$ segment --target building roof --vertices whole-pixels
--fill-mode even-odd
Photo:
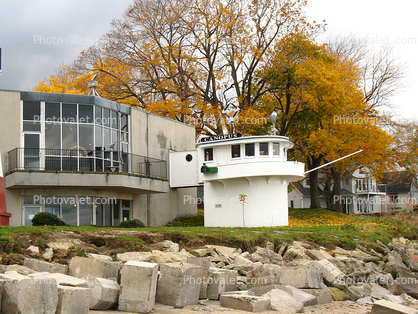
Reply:
[[[343,196],[347,196],[356,195],[356,194],[349,191],[345,189],[341,189],[341,195]]]
[[[396,193],[409,192],[413,183],[413,174],[409,172],[405,171],[395,171],[393,172],[389,172],[384,174],[382,180],[381,178],[381,183],[386,185],[386,192],[389,193]]]
[[[303,186],[300,182],[298,182],[294,184],[294,187],[304,196],[310,196],[310,188],[307,188]],[[318,186],[319,195],[322,196],[323,194],[323,193],[322,189]]]

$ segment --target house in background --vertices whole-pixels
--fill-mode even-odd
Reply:
[[[291,208],[310,208],[311,201],[310,198],[310,182],[309,178],[305,178],[305,179],[301,181],[296,183],[292,183],[290,186],[290,191],[288,194],[288,206]],[[322,189],[319,185],[318,189],[319,191],[319,201],[322,208],[326,208],[326,200],[323,193]]]
[[[341,203],[342,208],[345,213],[359,214],[368,213],[379,213],[384,210],[385,194],[367,168],[359,168],[349,177],[341,180],[341,196],[335,196],[334,200]],[[289,192],[289,207],[302,208],[310,208],[310,188],[309,179],[305,178],[301,183],[294,185],[294,189]],[[319,185],[320,195],[319,199],[321,207],[326,208],[326,200],[323,191],[323,186]]]
[[[195,127],[95,96],[0,90],[0,148],[3,166],[7,211],[12,214],[10,226],[30,225],[34,215],[39,212],[50,212],[59,216],[67,223],[74,226],[83,225],[117,226],[123,220],[134,218],[139,219],[149,226],[160,226],[177,217],[196,214],[196,204],[183,202],[185,195],[196,198],[196,188],[170,188],[168,180],[168,160],[169,150],[180,151],[195,149]]]
[[[418,194],[417,183],[416,179],[412,173],[405,171],[397,171],[385,173],[381,181],[387,194],[386,199],[386,207],[388,211],[410,210],[418,205]]]

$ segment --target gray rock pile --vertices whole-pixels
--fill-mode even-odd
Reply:
[[[23,265],[1,266],[0,271],[1,313],[88,313],[89,309],[102,310],[115,309],[140,313],[147,313],[153,310],[155,302],[179,308],[189,305],[196,305],[196,311],[213,311],[214,307],[206,305],[201,300],[220,300],[220,305],[217,309],[235,309],[253,312],[273,310],[300,314],[307,306],[347,300],[373,304],[372,313],[409,313],[408,304],[418,303],[418,243],[396,238],[387,246],[379,241],[375,251],[359,244],[355,250],[347,250],[337,247],[331,251],[321,248],[313,248],[304,242],[283,243],[276,251],[270,242],[263,248],[258,246],[252,253],[229,247],[209,245],[191,252],[179,251],[179,246],[169,241],[162,242],[160,246],[163,250],[154,250],[150,252],[129,252],[116,255],[116,262],[108,256],[87,253],[87,257],[73,257],[67,266],[26,257]]]

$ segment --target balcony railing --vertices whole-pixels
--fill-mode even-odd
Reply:
[[[76,149],[50,149],[28,148],[16,148],[8,152],[8,171],[21,170],[56,171],[75,172],[114,172],[134,174],[144,176],[150,178],[167,179],[167,162],[163,160],[117,151],[109,151],[95,150],[91,151]]]

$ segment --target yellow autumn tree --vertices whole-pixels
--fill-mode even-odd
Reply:
[[[250,1],[238,0],[136,0],[127,10],[123,18],[112,23],[112,28],[97,45],[81,53],[75,62],[68,67],[69,72],[84,75],[98,72],[99,94],[104,97],[140,107],[196,126],[198,134],[222,134],[232,128],[231,121],[236,121],[235,129],[245,132],[253,132],[252,128],[244,125],[248,114],[252,119],[258,116],[257,101],[265,92],[265,85],[261,80],[256,81],[256,73],[272,56],[276,43],[287,34],[301,30],[310,33],[315,33],[322,29],[322,25],[307,23],[303,10],[307,0],[254,0]],[[49,85],[55,85],[56,81],[51,77]]]
[[[347,168],[349,164],[365,164],[369,166],[381,166],[390,164],[381,162],[384,158],[388,159],[392,137],[377,125],[369,125],[365,123],[351,124],[341,122],[338,118],[345,119],[375,119],[377,113],[370,108],[364,100],[363,92],[361,88],[361,70],[352,60],[341,58],[329,52],[325,45],[317,45],[309,35],[298,33],[286,37],[277,45],[275,57],[267,67],[260,74],[265,78],[268,85],[267,91],[261,100],[266,113],[274,110],[278,112],[277,127],[280,135],[289,136],[291,140],[295,142],[295,153],[298,159],[306,162],[309,170],[320,166],[322,162],[333,160],[368,146],[372,146],[373,153],[367,153],[339,164],[334,169],[334,187],[339,186],[342,170]],[[311,208],[319,208],[318,177],[318,171],[309,172],[311,199]]]

